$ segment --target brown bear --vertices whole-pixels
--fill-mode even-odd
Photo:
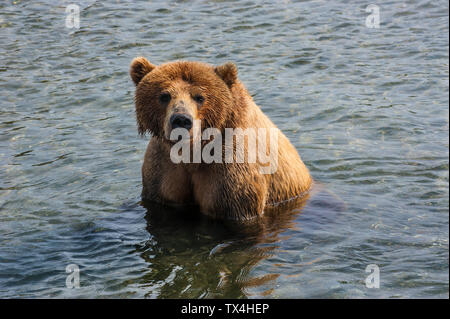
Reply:
[[[237,220],[248,220],[261,215],[265,209],[278,203],[305,196],[312,185],[312,178],[297,152],[287,138],[259,108],[237,76],[237,68],[232,62],[216,67],[200,62],[178,61],[155,66],[142,56],[131,61],[130,74],[136,86],[135,103],[138,128],[140,135],[149,132],[152,136],[147,148],[142,169],[142,199],[172,205],[197,205],[202,213],[217,218]],[[269,146],[260,147],[260,141],[266,144],[272,143],[271,137],[275,137],[276,149],[270,156],[275,159],[275,169],[261,170],[268,162],[255,155],[257,145],[250,141],[250,136],[258,136],[258,155],[268,155]],[[199,146],[201,151],[209,147],[207,154],[214,156],[214,161],[202,159],[193,161],[195,155],[196,128],[195,123],[199,123],[201,139]],[[227,135],[231,130],[235,135],[228,139],[232,144],[221,143],[218,148],[211,148],[212,141],[218,140],[218,135],[203,137],[207,129],[214,129],[217,134]],[[189,161],[174,161],[173,154],[179,154],[179,150],[173,152],[174,145],[185,143],[188,139]],[[189,134],[181,139],[171,136],[178,129],[183,129]],[[239,152],[237,144],[242,135],[243,146]],[[259,130],[258,133],[248,134],[252,129]],[[247,156],[242,157],[242,148],[246,152]],[[259,135],[261,128],[264,134]]]

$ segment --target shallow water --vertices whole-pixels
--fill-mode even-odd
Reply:
[[[378,1],[381,17],[380,29],[365,27],[367,2],[295,1],[170,1],[110,1],[80,1],[80,30],[65,28],[67,1],[15,1],[1,2],[0,8],[0,297],[89,297],[210,298],[214,297],[321,298],[449,297],[449,284],[449,216],[448,1]],[[261,107],[295,145],[316,180],[326,189],[296,208],[288,208],[268,225],[235,225],[219,223],[198,216],[153,205],[145,207],[140,204],[140,169],[148,138],[138,137],[133,104],[134,88],[128,74],[129,62],[141,54],[157,64],[176,59],[198,60],[214,64],[235,61],[240,77]],[[75,264],[80,267],[80,289],[66,289],[66,265]],[[376,264],[380,271],[380,289],[365,287],[367,265]]]

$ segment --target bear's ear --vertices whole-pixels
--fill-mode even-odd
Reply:
[[[156,66],[150,63],[146,58],[142,57],[138,57],[134,59],[133,60],[130,67],[130,75],[132,79],[136,86],[137,86],[144,76],[153,70]]]
[[[215,67],[214,71],[227,85],[227,86],[231,88],[231,87],[237,80],[237,75],[238,73],[236,65],[234,63],[228,62],[223,65]]]

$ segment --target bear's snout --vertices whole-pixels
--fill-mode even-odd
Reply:
[[[172,115],[171,116],[169,121],[172,129],[179,128],[183,128],[189,131],[192,127],[193,121],[192,116],[186,113],[176,113]]]

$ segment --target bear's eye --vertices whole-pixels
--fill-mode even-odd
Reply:
[[[168,103],[171,99],[171,95],[168,93],[162,93],[159,98],[160,102],[164,104]]]
[[[204,100],[205,100],[203,96],[201,95],[196,95],[193,97],[194,101],[195,101],[200,104],[203,104]]]

